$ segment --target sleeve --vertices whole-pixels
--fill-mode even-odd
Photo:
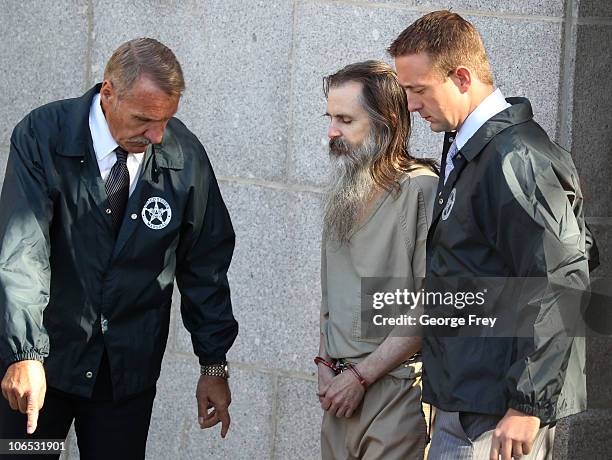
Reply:
[[[6,173],[0,198],[0,360],[7,366],[17,361],[33,359],[43,361],[49,352],[49,338],[43,324],[43,313],[49,301],[50,279],[50,255],[49,230],[53,209],[37,141],[28,128],[27,118],[13,130]]]
[[[536,310],[533,325],[533,336],[515,338],[515,359],[506,375],[506,381],[510,408],[547,420],[555,419],[557,403],[568,381],[578,389],[583,369],[579,369],[584,353],[584,338],[571,336],[565,332],[564,317],[568,313],[579,313],[580,300],[571,293],[586,293],[589,281],[585,237],[585,227],[582,212],[582,198],[575,169],[569,156],[551,160],[539,157],[537,153],[521,152],[507,156],[502,167],[504,180],[500,181],[501,187],[497,212],[497,247],[503,253],[515,277],[541,277],[543,289],[531,293],[531,298],[517,300],[520,308],[527,306]]]
[[[204,171],[194,171],[194,177],[198,185],[193,188],[186,213],[184,227],[179,245],[176,277],[181,296],[181,311],[183,323],[190,334],[194,351],[202,365],[223,362],[238,333],[238,324],[233,315],[227,273],[234,250],[235,236],[230,217],[223,200],[211,166],[206,157]]]
[[[411,233],[408,237],[414,240],[414,247],[412,255],[412,273],[414,280],[414,290],[418,290],[422,287],[426,272],[426,248],[428,231],[431,224],[437,183],[434,177],[427,175],[423,175],[412,178],[412,180],[415,184],[416,193],[411,198],[412,206],[407,206],[408,209],[412,209],[412,214],[405,216],[407,227],[411,229]]]
[[[321,248],[321,296],[320,319],[320,333],[327,337],[329,314],[327,286],[327,271],[326,248],[326,242],[324,237],[322,237]]]

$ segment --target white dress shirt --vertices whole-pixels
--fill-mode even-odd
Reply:
[[[445,171],[445,183],[453,168],[452,158],[468,141],[490,118],[511,106],[511,104],[507,103],[499,88],[488,96],[477,106],[475,110],[470,113],[456,134],[455,139],[447,155]]]
[[[90,110],[89,117],[89,126],[92,138],[93,145],[102,179],[106,181],[111,169],[117,160],[115,150],[118,146],[110,131],[100,103],[100,95],[99,93],[94,96]],[[139,176],[144,158],[144,152],[140,153],[128,153],[127,160],[127,165],[130,177],[129,195],[131,195],[136,186],[137,180]]]

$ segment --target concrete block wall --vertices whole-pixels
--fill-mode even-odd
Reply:
[[[610,61],[607,45],[612,37],[612,8],[609,0],[325,0],[129,0],[0,1],[0,173],[3,178],[12,127],[32,108],[56,99],[78,96],[101,78],[105,63],[114,48],[131,37],[152,36],[173,48],[183,66],[188,86],[178,116],[196,133],[208,151],[237,232],[237,247],[230,272],[234,309],[242,330],[229,356],[232,367],[232,427],[226,440],[220,440],[218,428],[200,432],[196,422],[195,387],[198,375],[197,363],[178,313],[178,294],[151,426],[147,458],[318,459],[318,434],[320,419],[312,358],[318,349],[319,255],[321,204],[327,175],[325,102],[321,90],[321,77],[353,61],[375,58],[391,62],[384,49],[413,20],[432,9],[451,8],[475,22],[487,46],[498,86],[508,96],[522,95],[531,99],[537,119],[554,138],[573,151],[587,196],[586,209],[602,251],[603,273],[611,274],[610,141]],[[590,343],[589,388],[595,394],[595,407],[582,418],[561,426],[556,458],[583,458],[577,439],[603,443],[609,435],[600,421],[609,416],[606,383],[610,381],[609,341]],[[439,157],[441,140],[416,116],[413,127],[412,151],[415,155]],[[78,458],[78,449],[72,436],[66,458]]]
[[[566,143],[573,153],[584,191],[587,216],[602,255],[602,265],[592,276],[612,277],[611,245],[612,237],[612,186],[609,179],[612,175],[612,101],[609,96],[612,92],[612,85],[609,76],[612,71],[612,60],[609,48],[612,41],[612,3],[608,0],[582,0],[568,2],[565,25],[567,67],[565,71],[568,76],[566,105],[560,105],[560,121],[565,124]],[[609,360],[612,355],[612,341],[608,338],[588,338],[587,343],[587,371],[588,411],[564,420],[558,425],[555,449],[560,458],[574,459],[608,458],[612,442],[612,393],[609,386],[612,381],[612,367]]]

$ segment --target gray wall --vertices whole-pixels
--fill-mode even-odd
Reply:
[[[578,169],[585,198],[588,220],[601,250],[602,266],[592,275],[609,278],[612,274],[612,206],[609,202],[612,198],[612,114],[612,79],[612,58],[610,52],[612,41],[612,2],[608,0],[575,0],[568,3],[565,27],[565,71],[568,84],[564,90],[564,105],[560,106],[559,124],[564,127],[563,138],[571,149]],[[556,441],[556,450],[562,458],[575,459],[608,458],[612,443],[612,390],[610,392],[612,344],[611,339],[589,338],[587,342],[587,369],[588,411],[565,420],[559,424]]]
[[[507,96],[524,95],[532,100],[537,119],[554,138],[573,151],[588,200],[585,207],[601,247],[605,273],[610,275],[610,197],[610,162],[611,64],[607,47],[612,41],[612,4],[607,0],[381,0],[377,1],[287,0],[166,0],[101,1],[95,0],[16,1],[0,0],[0,173],[3,177],[13,124],[34,107],[56,99],[78,96],[101,78],[105,62],[119,43],[137,36],[153,36],[173,48],[184,67],[188,87],[178,116],[197,134],[209,152],[237,232],[237,247],[230,273],[235,311],[242,330],[229,356],[233,369],[232,429],[226,440],[219,439],[218,430],[199,431],[194,394],[199,369],[178,314],[174,317],[152,421],[147,457],[153,459],[182,458],[318,458],[319,417],[313,359],[318,347],[319,259],[320,207],[327,166],[325,104],[321,91],[321,77],[348,63],[369,58],[387,59],[384,48],[413,20],[432,9],[450,7],[474,22],[481,32],[489,53],[498,85]],[[592,409],[574,422],[561,423],[557,458],[583,458],[576,447],[591,449],[610,436],[608,421],[611,398],[604,385],[612,379],[609,363],[609,340],[590,344],[590,373],[606,376],[588,379],[594,397]],[[411,150],[419,156],[438,156],[441,140],[416,118]],[[77,450],[72,438],[70,458],[76,458]]]

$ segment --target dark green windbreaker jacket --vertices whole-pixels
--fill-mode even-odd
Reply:
[[[427,263],[427,278],[462,277],[540,277],[552,283],[586,289],[589,283],[588,236],[583,215],[583,200],[577,173],[569,153],[550,141],[543,129],[534,120],[529,100],[520,98],[507,99],[512,106],[488,120],[457,154],[454,168],[445,185],[439,187],[434,212],[434,220],[428,236]],[[425,337],[423,345],[424,379],[423,400],[443,410],[501,415],[511,408],[536,416],[545,424],[586,409],[585,337],[567,337],[560,330],[550,335],[554,323],[554,295],[526,300],[531,305],[539,306],[539,314],[534,324],[532,337]]]
[[[223,361],[239,330],[232,312],[227,274],[236,238],[207,155],[199,141],[177,118],[170,119],[161,144],[148,147],[138,184],[130,197],[119,234],[114,240],[108,201],[92,145],[88,119],[92,98],[99,90],[99,84],[82,97],[55,102],[36,109],[17,125],[12,135],[10,153],[0,203],[0,369],[18,360],[33,359],[44,361],[48,385],[67,393],[90,397],[105,346],[108,351],[115,399],[121,399],[149,388],[157,381],[169,330],[171,300],[175,275],[180,292],[182,320],[190,333],[194,350],[202,364]]]

